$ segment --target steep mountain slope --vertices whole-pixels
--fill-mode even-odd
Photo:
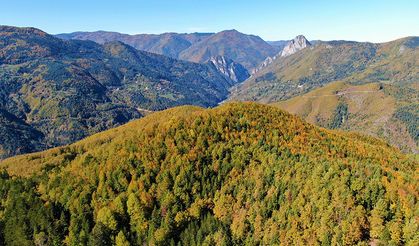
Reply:
[[[179,107],[156,113],[114,129],[98,134],[72,145],[34,154],[15,157],[2,162],[9,172],[0,174],[0,226],[1,236],[6,244],[27,245],[34,241],[46,244],[59,243],[90,245],[216,245],[315,245],[398,244],[415,245],[419,238],[417,221],[418,199],[417,162],[408,158],[379,140],[353,134],[320,129],[274,107],[247,103],[235,103],[208,110],[192,107]]]
[[[280,52],[274,56],[267,57],[258,67],[252,70],[252,74],[254,74],[260,71],[266,67],[267,67],[274,62],[273,61],[280,57],[285,57],[293,54],[301,50],[311,46],[311,43],[302,35],[298,35],[293,39],[289,41],[287,41],[283,46],[281,45],[276,47],[280,47]],[[278,41],[280,45],[283,41]],[[274,43],[277,44],[278,46],[278,43]]]
[[[382,44],[362,43],[343,41],[320,42],[310,48],[304,49],[292,55],[277,59],[271,64],[254,75],[245,82],[233,90],[232,100],[251,100],[263,102],[274,102],[291,98],[296,95],[300,95],[325,84],[339,80],[356,84],[382,82],[395,84],[412,83],[418,82],[419,76],[419,68],[418,64],[419,56],[419,37],[409,37]]]
[[[10,155],[10,153],[26,153],[35,151],[39,151],[45,149],[45,146],[42,141],[44,139],[44,135],[39,131],[22,120],[4,110],[0,109],[0,157],[5,157]]]
[[[289,56],[301,50],[311,46],[311,44],[303,35],[299,35],[294,38],[294,39],[289,41],[285,47],[284,47],[280,53],[280,56],[283,57]]]
[[[258,66],[266,57],[275,55],[278,51],[278,48],[271,46],[259,37],[252,35],[246,35],[235,30],[227,30],[215,34],[201,41],[194,44],[186,50],[182,51],[179,57],[181,59],[196,62],[206,62],[210,57],[219,55],[224,56],[242,65],[250,71]]]
[[[216,57],[211,57],[208,62],[215,66],[216,69],[226,76],[226,77],[235,82],[242,82],[246,80],[246,79],[250,77],[249,73],[246,68],[244,68],[241,64],[234,62],[234,61],[223,56],[214,56]]]
[[[216,70],[213,66],[179,61],[155,54],[139,51],[120,42],[116,42],[99,45],[90,41],[64,41],[33,28],[21,28],[0,26],[0,110],[13,116],[4,117],[12,124],[19,124],[26,132],[25,136],[37,135],[40,131],[44,137],[31,139],[24,137],[25,141],[18,140],[12,137],[0,139],[1,157],[41,149],[36,146],[55,146],[70,143],[96,132],[124,123],[132,119],[141,117],[144,110],[158,110],[178,105],[189,104],[204,106],[214,106],[226,98],[229,89],[235,82],[230,80]],[[1,131],[6,131],[3,125]],[[39,140],[37,144],[31,142]],[[16,146],[19,142],[23,146]]]
[[[365,134],[382,137],[395,146],[408,152],[419,153],[419,95],[418,91],[413,88],[405,86],[400,86],[388,84],[372,83],[361,85],[352,85],[348,83],[339,82],[335,82],[300,96],[295,97],[286,101],[276,103],[274,104],[290,112],[300,116],[309,122],[325,127],[341,129],[360,132]]]
[[[65,39],[74,39],[89,40],[101,43],[112,41],[120,41],[132,46],[140,50],[166,55],[171,57],[189,61],[203,63],[208,61],[211,57],[222,56],[241,64],[250,71],[256,67],[266,58],[274,55],[280,51],[280,47],[270,45],[259,37],[252,35],[247,35],[234,30],[228,30],[217,33],[193,33],[189,34],[167,33],[158,35],[150,34],[146,34],[130,35],[104,31],[94,32],[79,32],[67,34],[60,34],[55,36]]]
[[[165,33],[157,35],[153,34],[141,34],[133,35],[123,34],[115,32],[98,31],[96,32],[77,32],[65,34],[59,34],[55,36],[67,40],[73,39],[82,40],[90,40],[102,44],[107,43],[105,42],[119,41],[129,45],[137,49],[167,56],[174,58],[178,58],[180,52],[190,47],[194,43],[198,42],[212,35],[214,33],[192,33],[188,34],[170,33]]]

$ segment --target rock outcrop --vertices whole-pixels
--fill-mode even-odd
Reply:
[[[210,58],[208,62],[215,66],[215,67],[218,71],[226,76],[226,77],[235,82],[242,82],[247,79],[250,75],[246,68],[240,64],[235,62],[234,61],[223,56],[214,56]]]
[[[298,36],[288,42],[288,43],[280,53],[281,58],[282,57],[285,57],[293,54],[309,46],[311,46],[311,43],[302,35],[298,35]]]
[[[303,35],[299,35],[294,38],[294,39],[289,41],[281,51],[276,55],[272,57],[268,57],[256,68],[252,70],[252,74],[254,74],[266,67],[279,57],[285,57],[293,54],[303,49],[312,45]]]

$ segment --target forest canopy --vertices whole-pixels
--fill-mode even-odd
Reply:
[[[256,245],[367,245],[371,243],[389,245],[419,245],[418,169],[418,162],[378,139],[315,127],[288,113],[274,107],[252,103],[229,103],[213,109],[204,109],[189,106],[179,107],[155,113],[141,119],[87,138],[74,144],[38,153],[10,158],[0,164],[4,169],[0,175],[0,241],[7,245]]]

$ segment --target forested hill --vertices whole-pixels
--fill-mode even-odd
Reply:
[[[54,244],[87,245],[285,245],[364,245],[373,244],[395,245],[399,244],[416,245],[419,239],[418,229],[418,163],[381,141],[374,138],[319,128],[277,108],[253,103],[228,103],[213,109],[205,109],[189,106],[179,107],[155,113],[117,128],[94,135],[74,144],[38,153],[14,157],[0,163],[6,169],[0,176],[0,241],[10,245]]]
[[[92,134],[127,122],[132,119],[141,117],[144,110],[159,110],[179,105],[190,104],[208,107],[216,105],[227,97],[229,88],[235,83],[217,71],[214,66],[180,61],[163,56],[137,50],[120,42],[113,42],[102,45],[89,41],[70,40],[66,41],[52,36],[36,28],[20,28],[0,25],[0,134],[0,159],[11,155],[36,151],[51,147],[70,143]]]

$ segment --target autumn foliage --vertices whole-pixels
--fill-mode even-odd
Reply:
[[[50,245],[58,244],[79,245],[322,245],[367,245],[371,242],[396,245],[417,245],[419,240],[418,227],[418,163],[380,140],[353,134],[321,129],[276,108],[252,103],[231,103],[212,109],[185,106],[159,112],[117,128],[95,135],[72,145],[43,152],[9,159],[0,164],[5,168],[0,180],[0,240],[9,245],[30,245],[34,242]]]

